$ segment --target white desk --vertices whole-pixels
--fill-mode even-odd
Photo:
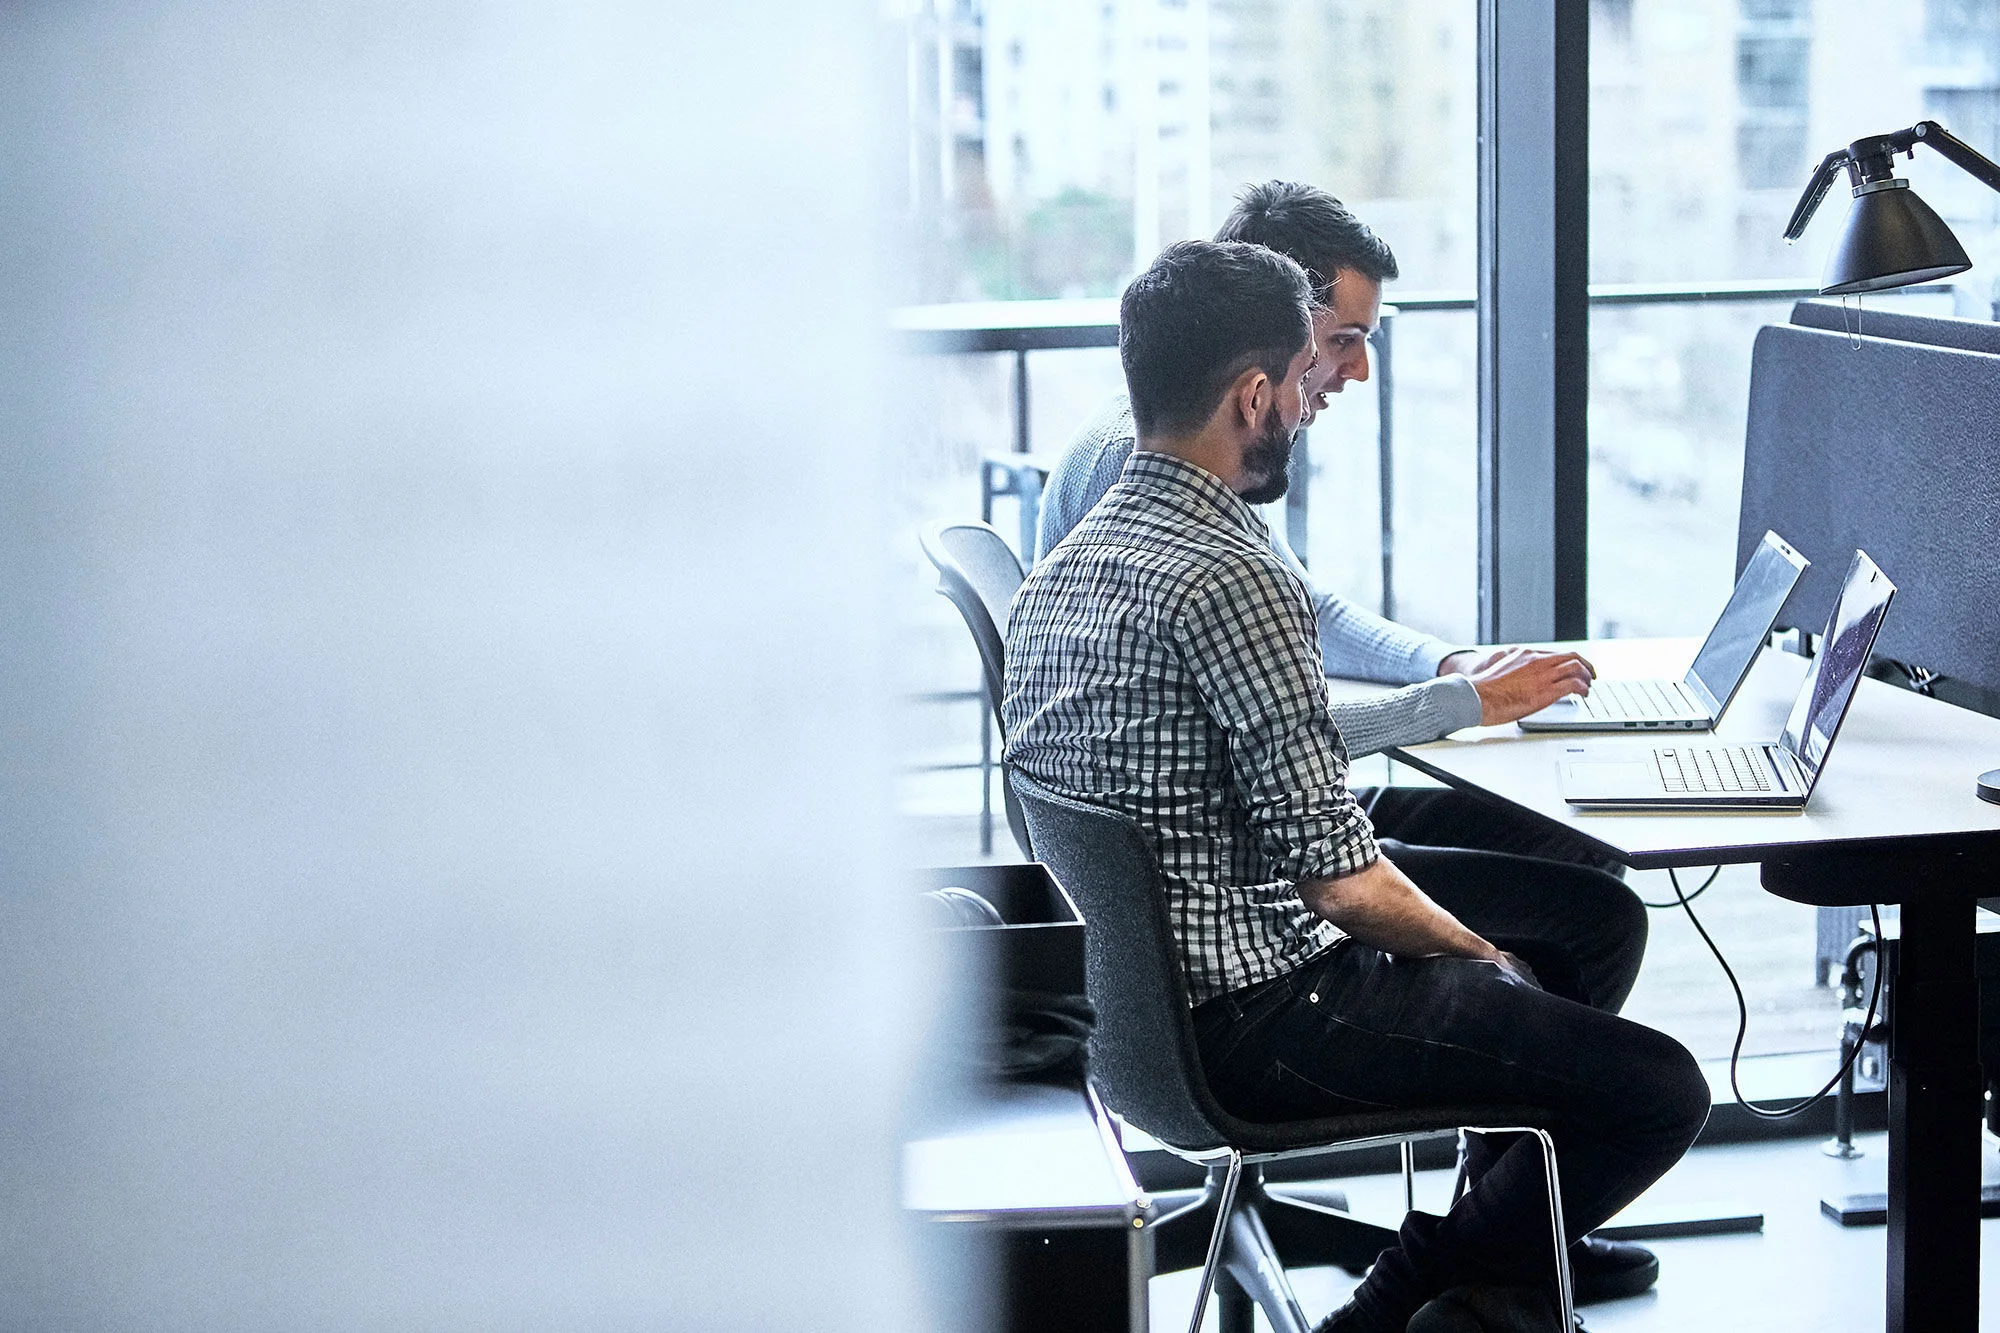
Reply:
[[[1396,758],[1449,784],[1503,800],[1590,838],[1637,869],[1761,861],[1823,843],[1988,833],[2000,835],[2000,806],[1980,801],[1973,790],[1978,773],[2000,766],[2000,721],[1865,678],[1804,813],[1578,812],[1561,800],[1556,761],[1566,748],[1584,744],[1639,745],[1704,740],[1708,733],[1525,734],[1515,725],[1468,729],[1444,741],[1396,750]],[[1766,650],[1713,737],[1723,740],[1776,740],[1807,666],[1806,658]],[[1681,674],[1697,646],[1692,640],[1619,640],[1580,645],[1605,678]],[[1354,697],[1382,687],[1342,681],[1330,685],[1339,696]]]
[[[1154,1274],[1156,1202],[1135,1183],[1108,1116],[1094,1094],[1080,1084],[1000,1083],[983,1088],[976,1098],[904,1146],[902,1167],[904,1206],[934,1225],[970,1234],[994,1263],[1008,1331],[1083,1326],[1146,1333],[1150,1322],[1147,1280]]]
[[[1897,1333],[1976,1329],[1978,1321],[1978,1234],[1981,1080],[1977,1057],[1977,988],[1973,965],[1975,897],[2000,894],[2000,808],[1975,796],[1976,775],[2000,764],[2000,721],[1865,678],[1804,813],[1579,812],[1561,800],[1556,763],[1565,748],[1585,743],[1646,745],[1700,734],[1528,736],[1514,726],[1471,729],[1439,742],[1393,751],[1396,758],[1451,785],[1557,823],[1596,842],[1636,869],[1762,861],[1764,887],[1796,901],[1837,905],[1871,901],[1902,903],[1903,942],[1891,1044],[1887,1327]],[[1794,655],[1765,651],[1715,734],[1720,740],[1776,740],[1807,664]],[[1695,651],[1692,641],[1627,640],[1578,645],[1605,676],[1679,675]],[[1380,687],[1335,681],[1333,691],[1351,697]]]

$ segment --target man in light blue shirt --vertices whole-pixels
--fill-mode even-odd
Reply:
[[[1285,540],[1273,530],[1272,547],[1311,592],[1324,670],[1331,676],[1377,681],[1403,688],[1332,705],[1334,717],[1351,758],[1435,740],[1462,728],[1515,721],[1569,694],[1588,692],[1592,668],[1578,655],[1523,648],[1477,649],[1455,645],[1386,619],[1316,586]],[[1306,381],[1307,425],[1348,382],[1363,382],[1369,375],[1367,339],[1378,326],[1383,282],[1398,275],[1390,248],[1331,195],[1304,184],[1269,182],[1246,190],[1215,238],[1264,244],[1300,262],[1317,288],[1314,334],[1319,360]],[[1509,852],[1570,860],[1623,874],[1616,860],[1559,831],[1532,824],[1445,788],[1391,787],[1356,791],[1380,834],[1405,843]],[[1137,441],[1129,399],[1122,393],[1109,401],[1072,439],[1042,490],[1037,555],[1050,551],[1116,482]]]

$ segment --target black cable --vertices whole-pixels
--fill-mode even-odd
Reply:
[[[1657,910],[1668,910],[1698,898],[1716,882],[1722,868],[1720,864],[1712,869],[1708,876],[1697,889],[1681,901],[1656,903],[1640,898],[1643,906]]]
[[[1882,985],[1883,965],[1879,950],[1883,938],[1878,906],[1870,904],[1877,945],[1875,972],[1869,1005],[1861,1030],[1862,1038],[1832,1077],[1818,1091],[1792,1106],[1776,1110],[1766,1110],[1751,1104],[1742,1094],[1738,1080],[1740,1052],[1747,1034],[1747,1006],[1741,986],[1726,959],[1692,911],[1690,897],[1682,893],[1675,873],[1669,869],[1670,882],[1689,919],[1722,968],[1733,990],[1739,1013],[1739,1027],[1730,1057],[1730,1085],[1737,1102],[1744,1110],[1761,1119],[1780,1120],[1796,1116],[1820,1101],[1838,1084],[1858,1058],[1865,1044],[1866,1035],[1872,1030]]]

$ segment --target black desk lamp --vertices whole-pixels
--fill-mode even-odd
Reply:
[[[1970,258],[1941,218],[1910,189],[1907,181],[1893,177],[1893,156],[1900,152],[1913,157],[1916,144],[1927,144],[1993,190],[2000,191],[2000,167],[1933,121],[1926,120],[1902,131],[1858,140],[1828,155],[1816,169],[1787,226],[1784,236],[1789,243],[1800,237],[1843,165],[1848,172],[1855,202],[1823,275],[1822,295],[1857,294],[1928,282],[1971,269]],[[1980,775],[1975,788],[1981,799],[2000,804],[2000,768]]]
[[[1855,202],[1823,275],[1822,295],[1858,294],[1927,282],[1966,271],[1973,266],[1964,249],[1940,217],[1911,190],[1907,181],[1893,176],[1893,157],[1898,152],[1914,156],[1915,145],[1925,143],[1995,191],[2000,191],[2000,167],[1931,120],[1894,133],[1861,139],[1827,156],[1816,169],[1785,230],[1787,242],[1798,240],[1842,167],[1847,169]]]

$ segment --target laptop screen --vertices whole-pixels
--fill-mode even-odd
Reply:
[[[1865,553],[1857,550],[1842,590],[1828,622],[1823,643],[1811,663],[1779,743],[1800,763],[1809,789],[1815,783],[1861,677],[1896,588]]]
[[[1715,626],[1698,653],[1685,681],[1718,716],[1726,707],[1747,674],[1792,589],[1809,563],[1774,533],[1767,531],[1749,560]]]

